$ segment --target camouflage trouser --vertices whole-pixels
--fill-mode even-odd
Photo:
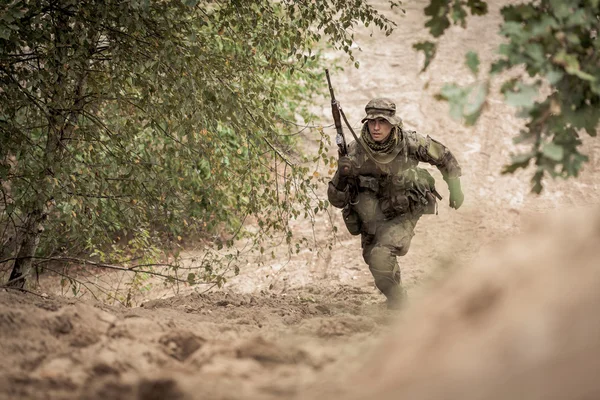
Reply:
[[[397,256],[404,256],[408,252],[416,224],[420,216],[420,215],[400,216],[388,221],[383,221],[377,228],[374,234],[362,234],[362,239],[363,257],[369,268],[374,278],[377,287],[388,299],[388,301],[400,301],[404,296],[404,292],[401,286],[401,276],[399,266],[397,260]]]

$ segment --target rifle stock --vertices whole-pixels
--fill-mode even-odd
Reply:
[[[332,113],[337,134],[336,135],[336,143],[338,146],[338,153],[339,157],[345,156],[348,154],[346,140],[343,131],[340,114],[340,107],[339,103],[335,98],[334,92],[332,86],[328,69],[325,70],[331,98]]]

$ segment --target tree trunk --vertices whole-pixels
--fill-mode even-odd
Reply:
[[[20,234],[20,243],[18,253],[12,269],[8,283],[9,286],[24,288],[26,278],[30,273],[33,261],[33,257],[37,249],[43,229],[42,223],[45,218],[45,213],[40,210],[34,210],[28,214],[24,225]]]
[[[74,59],[69,54],[69,49],[73,49],[75,45],[67,33],[71,26],[69,21],[70,15],[64,8],[52,8],[51,13],[55,22],[53,27],[54,43],[54,62],[48,63],[44,68],[57,78],[52,86],[52,92],[48,100],[44,102],[47,109],[46,116],[48,123],[45,151],[45,158],[39,174],[37,196],[27,209],[31,210],[27,215],[24,223],[17,236],[16,251],[16,257],[9,280],[8,285],[15,287],[23,288],[27,277],[31,271],[33,260],[40,241],[41,235],[44,229],[43,225],[49,213],[49,209],[53,206],[54,196],[53,189],[44,190],[44,185],[48,177],[53,176],[65,152],[66,142],[71,139],[76,127],[76,122],[82,111],[84,104],[87,70],[80,67],[88,62],[95,51],[95,40],[89,40],[88,52],[83,59]],[[79,74],[71,72],[67,65],[78,66]],[[95,31],[89,34],[96,35]]]

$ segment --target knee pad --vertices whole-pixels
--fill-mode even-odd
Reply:
[[[377,288],[385,294],[390,293],[400,284],[400,272],[395,255],[393,254],[391,249],[385,246],[374,246],[368,253],[364,254],[364,257],[374,278]]]
[[[379,245],[375,245],[367,254],[364,255],[365,260],[370,267],[382,271],[387,271],[392,272],[396,263],[396,257],[388,247]]]

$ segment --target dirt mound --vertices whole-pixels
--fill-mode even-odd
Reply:
[[[46,399],[157,398],[273,398],[295,394],[324,371],[331,369],[348,355],[344,346],[352,346],[355,350],[367,348],[376,336],[388,328],[393,316],[384,306],[375,290],[366,291],[350,287],[319,288],[314,286],[305,290],[292,290],[286,294],[256,293],[252,295],[218,292],[202,295],[196,294],[149,301],[139,308],[127,309],[49,296],[38,296],[4,291],[0,292],[0,354],[4,362],[0,368],[0,398]]]
[[[517,398],[532,399],[588,399],[600,397],[600,383],[597,378],[600,367],[600,318],[597,313],[600,306],[600,209],[594,209],[539,223],[523,236],[484,253],[472,267],[462,269],[438,287],[407,313],[392,335],[379,346],[370,363],[353,378],[351,392],[336,396],[347,398],[410,399],[503,399]]]

